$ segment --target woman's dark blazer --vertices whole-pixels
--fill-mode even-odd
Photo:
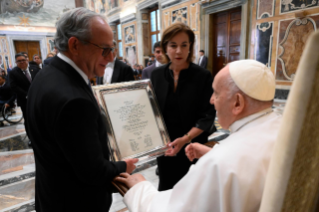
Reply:
[[[210,99],[213,93],[212,85],[213,79],[211,73],[207,70],[191,62],[189,68],[181,71],[178,84],[180,92],[179,98],[180,114],[183,131],[188,132],[193,126],[206,131],[192,141],[202,143],[207,142],[207,137],[209,133],[215,130],[214,121],[216,112],[214,106],[209,103]],[[169,83],[167,79],[168,68],[170,64],[166,64],[166,65],[156,68],[151,75],[151,79],[162,114],[163,114],[167,96],[169,89]]]

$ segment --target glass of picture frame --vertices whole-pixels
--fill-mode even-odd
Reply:
[[[137,158],[140,160],[136,165],[136,169],[134,172],[140,171],[152,166],[156,165],[156,158],[164,154],[166,145],[170,140],[163,118],[160,111],[152,85],[150,80],[142,80],[136,81],[96,86],[92,87],[93,92],[101,109],[101,113],[105,118],[107,129],[107,134],[109,142],[110,160],[115,161],[120,161],[129,158]]]

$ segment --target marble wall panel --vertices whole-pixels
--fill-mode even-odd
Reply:
[[[267,18],[268,17],[272,17],[274,16],[275,4],[275,0],[257,0],[257,19]]]
[[[255,55],[255,59],[260,62],[261,62],[269,67],[271,66],[272,45],[273,41],[273,28],[274,22],[263,22],[265,23],[257,24],[256,29],[256,38]]]
[[[3,70],[7,71],[7,68],[12,67],[11,59],[9,49],[9,45],[7,41],[6,36],[0,36],[0,69]]]
[[[319,0],[280,0],[280,14],[292,12],[300,10],[310,9],[312,8],[319,7]]]
[[[293,81],[297,68],[299,61],[305,46],[307,40],[310,34],[317,29],[317,24],[319,16],[313,16],[300,19],[284,20],[279,22],[279,36],[277,47],[277,56],[276,75],[276,80],[285,81]]]
[[[199,17],[199,9],[200,11],[199,4],[197,3],[195,3],[190,5],[190,24],[189,24],[192,30],[194,31],[198,31]]]

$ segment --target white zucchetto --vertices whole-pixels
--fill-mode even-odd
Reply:
[[[229,69],[231,77],[240,90],[251,98],[256,99],[262,101],[269,101],[274,99],[276,86],[275,81],[274,75],[268,67],[261,63],[254,60],[248,59],[250,60],[241,60],[233,62],[229,64]]]

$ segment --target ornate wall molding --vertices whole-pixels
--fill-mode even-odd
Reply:
[[[210,14],[226,10],[231,9],[236,7],[241,6],[247,2],[247,0],[216,0],[211,2],[205,3],[203,3],[202,6],[204,13],[205,14]]]
[[[124,17],[120,18],[121,24],[123,24],[136,20],[136,13],[132,13]]]
[[[150,0],[146,0],[142,2],[137,4],[137,10],[140,10],[154,7],[158,5],[159,3],[159,1]]]
[[[120,15],[118,12],[117,14],[110,16],[107,17],[109,23],[116,22],[120,20]]]

